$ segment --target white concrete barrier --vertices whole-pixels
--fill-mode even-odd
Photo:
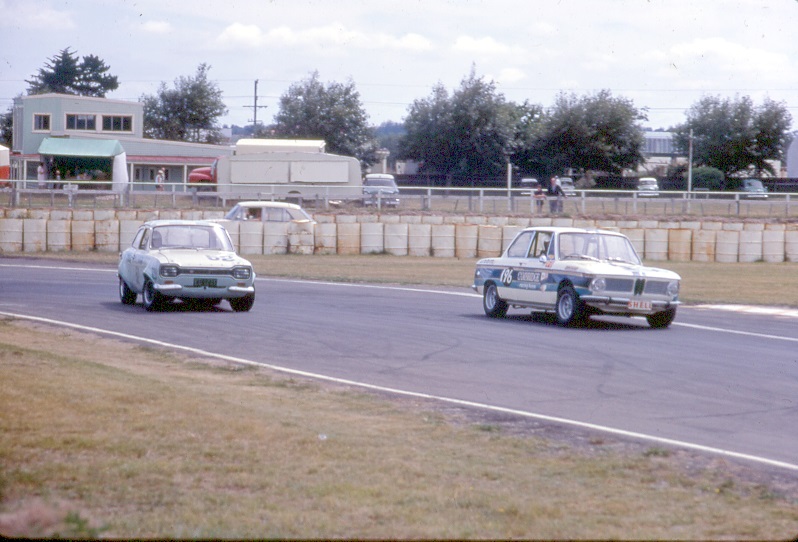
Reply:
[[[716,231],[715,261],[723,263],[734,263],[738,261],[739,249],[739,239],[740,231],[737,231],[724,229]]]
[[[433,257],[455,257],[456,253],[456,226],[453,224],[432,224],[431,235],[431,253]]]
[[[645,259],[653,261],[662,261],[667,260],[668,254],[668,230],[655,228],[645,230]]]
[[[263,254],[264,240],[264,226],[262,222],[258,221],[244,221],[239,223],[239,240],[240,246],[239,253],[243,255],[251,254],[256,255]]]
[[[762,232],[762,261],[770,263],[780,263],[785,261],[785,230],[771,230],[767,229]]]
[[[337,225],[333,222],[322,222],[316,224],[314,236],[315,242],[315,252],[319,254],[337,254],[338,249],[337,240]]]
[[[744,230],[740,231],[739,244],[739,252],[738,261],[748,263],[761,261],[763,257],[763,247],[762,243],[763,235],[763,231],[759,230]]]
[[[690,261],[692,254],[692,236],[693,230],[689,229],[670,229],[668,232],[668,246],[667,259],[670,261],[682,261],[680,262]]]
[[[100,252],[119,252],[120,246],[120,236],[119,221],[115,219],[111,220],[105,220],[95,221],[95,249]]]
[[[42,252],[46,250],[46,235],[47,219],[27,218],[23,220],[23,252]]]
[[[0,218],[0,252],[21,252],[23,245],[23,234],[24,230],[23,219],[19,218]]]
[[[474,224],[455,224],[455,256],[459,258],[477,258],[479,226]]]
[[[120,250],[123,250],[131,246],[137,232],[142,223],[135,219],[124,219],[120,220],[119,231],[119,238]]]
[[[432,225],[424,223],[408,223],[408,255],[419,257],[430,256],[432,247]]]
[[[265,222],[263,225],[263,239],[262,254],[266,255],[281,254],[286,254],[288,251],[289,240],[288,227],[288,223],[280,222]]]
[[[694,261],[705,262],[714,262],[716,257],[715,251],[716,249],[716,230],[697,230],[693,232],[692,251],[691,259]]]
[[[407,223],[386,223],[384,226],[384,249],[386,253],[397,256],[407,256],[409,249],[409,229]]]
[[[362,254],[366,254],[383,253],[385,249],[384,240],[384,224],[377,222],[365,222],[360,224],[360,248]]]
[[[787,230],[785,233],[785,260],[789,262],[798,262],[798,230]]]
[[[314,253],[315,246],[314,233],[314,223],[310,222],[290,222],[288,225],[288,248],[290,253],[295,254],[299,254],[310,255]]]
[[[72,250],[78,252],[91,251],[95,250],[95,224],[93,220],[72,220],[71,225]]]
[[[71,251],[71,220],[49,220],[47,223],[47,251],[56,252]]]
[[[338,254],[343,255],[347,255],[360,254],[361,250],[361,224],[354,222],[339,222],[337,225],[337,240]]]
[[[477,257],[481,258],[494,257],[500,256],[502,252],[502,227],[491,225],[479,225],[478,230]]]

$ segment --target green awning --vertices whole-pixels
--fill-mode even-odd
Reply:
[[[83,139],[61,138],[47,138],[42,141],[38,150],[38,154],[42,155],[63,156],[88,157],[113,157],[125,152],[123,148],[118,140],[103,140]]]

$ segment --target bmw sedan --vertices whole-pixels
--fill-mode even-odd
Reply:
[[[666,328],[673,322],[679,302],[680,276],[674,272],[642,265],[631,241],[616,231],[553,227],[526,228],[518,233],[501,257],[479,260],[476,265],[473,288],[482,295],[484,312],[491,317],[504,317],[509,308],[522,308],[554,313],[560,325],[574,325],[583,323],[592,315],[644,316],[652,328]]]

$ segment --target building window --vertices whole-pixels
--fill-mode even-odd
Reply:
[[[132,132],[132,116],[104,116],[102,118],[102,131],[123,132]]]
[[[96,119],[94,115],[80,114],[68,114],[66,118],[66,128],[70,130],[83,130],[92,131],[96,130]]]
[[[33,131],[50,131],[50,114],[34,114],[34,122]]]

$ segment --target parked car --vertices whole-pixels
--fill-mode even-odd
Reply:
[[[315,222],[311,216],[300,206],[292,203],[269,201],[242,201],[238,203],[226,213],[224,220],[239,221],[285,222],[296,221],[300,221]]]
[[[745,197],[749,199],[768,199],[767,189],[759,179],[744,179],[742,182],[742,191],[745,192]]]
[[[637,183],[638,197],[656,197],[660,195],[659,190],[657,179],[653,177],[643,177],[638,179]]]
[[[364,179],[363,184],[363,205],[379,205],[387,205],[395,207],[399,205],[399,189],[395,182],[393,175],[385,174],[367,174]]]
[[[229,235],[222,225],[209,221],[179,220],[155,220],[144,223],[138,230],[131,245],[121,253],[118,267],[119,293],[121,302],[126,305],[134,305],[140,293],[146,310],[151,311],[166,308],[174,300],[192,301],[200,305],[214,306],[226,298],[235,312],[248,311],[252,308],[255,298],[255,274],[251,263],[236,254]]]
[[[504,317],[510,307],[555,313],[558,323],[564,325],[582,324],[592,315],[644,316],[652,328],[666,328],[674,321],[679,301],[680,276],[672,271],[643,266],[630,240],[625,236],[614,231],[553,227],[534,227],[521,230],[500,257],[479,260],[476,265],[473,287],[483,298],[483,310],[489,317]]]
[[[573,179],[570,177],[559,177],[558,180],[561,188],[566,197],[571,197],[576,195],[575,185]]]

